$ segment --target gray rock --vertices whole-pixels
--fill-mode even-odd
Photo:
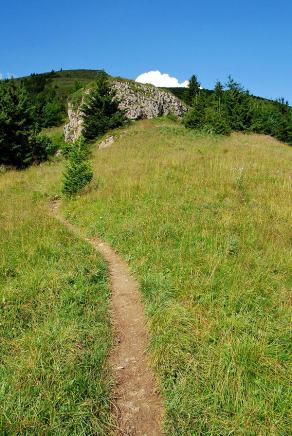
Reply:
[[[125,110],[127,118],[135,120],[146,118],[153,118],[169,114],[171,113],[179,117],[181,117],[187,109],[185,105],[181,101],[168,91],[163,91],[152,85],[145,85],[134,82],[122,81],[113,81],[113,87],[116,93],[116,97],[120,102],[119,108]]]
[[[99,145],[99,149],[103,149],[109,147],[114,141],[114,137],[112,136],[107,137],[104,141],[102,141]]]

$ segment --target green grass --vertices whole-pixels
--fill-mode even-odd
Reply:
[[[63,211],[69,220],[84,228],[88,235],[98,235],[111,243],[129,263],[142,288],[150,331],[149,352],[160,381],[166,409],[165,429],[167,435],[290,435],[289,414],[291,400],[289,362],[291,354],[289,335],[290,316],[288,294],[291,282],[288,272],[291,261],[291,149],[271,138],[259,135],[233,134],[230,138],[209,137],[185,130],[180,124],[161,119],[134,123],[131,127],[114,132],[115,142],[111,147],[94,152],[93,160],[95,179],[80,197],[63,203]],[[111,376],[105,362],[111,341],[108,305],[109,287],[105,264],[92,248],[72,235],[48,213],[48,205],[51,198],[60,191],[63,162],[49,163],[20,172],[0,172],[0,348],[0,434],[67,435],[110,434],[112,423],[110,412]],[[54,129],[48,135],[62,135]]]
[[[96,78],[97,72],[100,70],[87,70],[82,69],[78,70],[69,70],[59,71],[55,73],[55,77],[52,79],[52,83],[58,87],[58,92],[65,101],[71,93],[74,88],[76,81],[80,83],[85,87]]]
[[[91,247],[77,239],[49,214],[49,198],[59,190],[61,165],[53,163],[31,168],[23,172],[10,171],[0,175],[0,227],[0,349],[0,433],[4,435],[86,435],[93,434],[108,435],[111,427],[110,406],[111,377],[105,362],[111,341],[108,307],[109,287],[106,267],[104,262]]]
[[[289,283],[288,267],[291,260],[290,206],[291,194],[291,149],[266,136],[233,134],[230,138],[205,137],[186,130],[178,124],[163,120],[139,122],[122,133],[112,147],[94,153],[95,180],[83,195],[63,205],[63,210],[69,220],[84,228],[89,235],[98,235],[111,243],[129,263],[141,286],[144,295],[151,336],[150,349],[153,364],[160,380],[166,408],[166,435],[267,435],[290,435],[289,412],[291,396],[289,389],[289,313],[288,290],[291,285],[291,276]]]

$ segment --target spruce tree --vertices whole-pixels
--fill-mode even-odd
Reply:
[[[185,100],[188,105],[192,105],[194,102],[195,98],[199,95],[200,91],[200,84],[198,80],[196,75],[192,75],[192,77],[190,78],[188,87],[185,92]]]
[[[186,114],[183,121],[185,126],[186,127],[194,129],[198,129],[202,128],[204,124],[204,120],[205,112],[207,105],[207,100],[205,94],[206,93],[200,92],[197,96],[193,101],[193,105],[192,107]]]
[[[214,91],[213,98],[218,109],[219,113],[221,113],[223,103],[223,99],[224,93],[223,86],[220,81],[217,81],[215,85]]]
[[[93,176],[93,172],[90,164],[88,158],[88,147],[82,138],[72,145],[70,153],[69,153],[66,167],[64,175],[63,186],[62,192],[68,197],[71,197],[75,195],[91,181]]]
[[[218,109],[218,107],[214,106],[210,106],[205,110],[204,119],[204,126],[206,130],[212,133],[220,135],[228,135],[231,133],[231,129],[227,119],[224,113],[224,111]]]
[[[123,111],[119,110],[119,103],[115,97],[115,93],[110,86],[108,77],[105,72],[100,72],[97,77],[95,87],[83,104],[82,111],[84,115],[83,119],[84,125],[83,135],[86,140],[92,140],[112,129],[122,126],[126,121],[125,115]]]
[[[227,90],[224,94],[224,101],[227,119],[232,130],[239,131],[244,131],[249,129],[252,123],[251,104],[251,100],[249,94],[239,83],[235,82],[233,78],[229,75],[227,85]]]
[[[19,168],[23,168],[34,162],[38,162],[47,158],[47,142],[37,136],[41,128],[35,120],[34,112],[34,108],[31,104],[27,91],[22,84],[13,80],[0,81],[0,164],[9,165]]]

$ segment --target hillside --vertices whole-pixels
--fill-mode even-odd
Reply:
[[[207,434],[286,434],[288,425],[288,325],[289,261],[292,255],[289,235],[291,186],[288,175],[291,170],[290,149],[265,136],[235,134],[225,139],[208,138],[183,129],[180,125],[158,121],[143,121],[123,134],[112,147],[94,153],[94,169],[98,189],[93,188],[85,195],[72,202],[64,203],[63,211],[70,221],[80,226],[91,235],[97,234],[115,247],[129,263],[142,288],[151,329],[150,347],[154,366],[160,377],[166,410],[166,434],[178,435]]]
[[[78,69],[76,70],[66,70],[46,72],[37,74],[38,75],[42,75],[46,77],[51,79],[52,84],[57,87],[58,93],[62,99],[66,101],[68,97],[74,90],[75,83],[79,82],[83,87],[94,80],[99,70],[94,70]],[[17,80],[24,80],[29,76],[20,78]]]
[[[104,75],[109,86],[108,92],[118,103],[119,110],[125,113],[126,119],[133,120],[169,115],[173,115],[183,120],[185,127],[200,131],[223,135],[229,135],[232,131],[265,134],[272,136],[285,143],[292,144],[292,109],[284,98],[273,101],[254,96],[239,83],[229,76],[226,85],[217,81],[213,90],[201,89],[200,83],[195,75],[191,77],[188,88],[158,88],[148,84],[141,84],[129,79],[109,76],[107,73],[96,70],[69,70],[67,71],[53,72],[30,76],[13,81],[0,83],[0,104],[7,99],[10,103],[5,103],[1,109],[7,117],[5,123],[10,119],[10,123],[18,123],[18,117],[13,118],[18,112],[20,107],[23,112],[19,117],[27,119],[27,112],[31,118],[28,122],[36,133],[43,128],[63,125],[66,121],[65,138],[66,142],[74,141],[81,136],[83,128],[83,112],[81,106],[91,100],[91,104],[96,104],[96,95],[92,101],[91,95],[96,89],[98,80]],[[17,132],[19,128],[3,125],[4,137],[0,140],[3,144],[5,158],[0,160],[4,164],[20,161],[19,165],[23,164],[23,159],[16,159],[8,144],[15,141],[15,148],[19,147],[19,139],[12,139],[11,132]],[[20,138],[21,142],[29,142],[28,149],[34,147],[32,138]],[[22,95],[26,95],[25,103],[27,107],[23,108],[17,104],[17,99],[21,101]],[[30,157],[25,161],[34,160],[35,153],[30,152]],[[98,111],[91,114],[92,118],[97,116]],[[34,138],[35,143],[39,140]]]
[[[72,70],[66,70],[54,71],[42,73],[48,77],[52,77],[52,83],[58,87],[60,95],[65,99],[71,94],[76,82],[80,82],[81,85],[85,86],[95,80],[97,73],[101,70],[79,69],[74,69]],[[178,88],[160,88],[171,92],[177,97],[183,101],[184,101],[186,88],[180,87]],[[265,101],[269,101],[268,99],[257,96],[253,96],[258,99]],[[212,90],[204,89],[204,92],[209,95],[212,93]],[[21,77],[20,80],[26,77]]]
[[[291,149],[269,136],[234,133],[229,137],[210,136],[186,129],[178,123],[163,119],[139,121],[130,127],[113,132],[116,142],[101,151],[94,143],[92,159],[95,177],[91,185],[73,200],[61,200],[63,216],[90,237],[99,237],[111,245],[129,265],[141,288],[150,335],[150,358],[159,380],[165,411],[165,433],[169,435],[220,434],[289,434],[289,302],[291,247],[290,243]],[[50,201],[59,197],[64,163],[62,157],[24,171],[0,172],[1,203],[0,264],[2,328],[1,351],[1,411],[0,427],[2,434],[93,434],[108,435],[114,427],[111,412],[113,382],[107,358],[112,343],[109,306],[110,295],[107,266],[90,246],[74,235],[50,214]]]
[[[94,81],[99,70],[75,69],[77,70],[66,70],[46,72],[42,74],[52,79],[52,84],[58,88],[59,95],[64,99],[67,99],[70,94],[74,91],[74,87],[77,81],[83,86],[85,86]],[[179,98],[183,99],[183,93],[186,88],[164,88],[170,91]],[[22,77],[17,80],[27,79],[26,77]]]
[[[109,92],[113,92],[116,100],[118,101],[118,109],[123,112],[128,120],[151,119],[166,116],[173,116],[181,120],[188,110],[188,106],[169,91],[164,89],[158,88],[150,84],[143,84],[135,82],[131,80],[120,78],[107,77],[107,81],[109,88]],[[84,117],[83,113],[82,106],[94,88],[94,83],[91,83],[85,88],[80,89],[68,97],[68,122],[64,128],[65,142],[73,142],[79,139],[83,132]]]
[[[58,95],[60,96],[63,101],[67,101],[68,96],[73,93],[77,82],[82,86],[86,87],[86,86],[94,81],[99,70],[75,69],[77,70],[65,70],[55,71],[40,73],[37,75],[43,75],[51,80],[52,85],[57,88]],[[173,93],[177,97],[183,100],[185,88],[163,88]],[[17,79],[18,80],[24,80],[28,77],[24,76]]]

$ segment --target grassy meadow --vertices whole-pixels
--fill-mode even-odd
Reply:
[[[108,307],[109,286],[105,263],[90,246],[78,240],[51,216],[49,210],[50,198],[60,190],[60,175],[63,164],[58,163],[48,163],[22,172],[10,171],[0,174],[0,304],[0,435],[87,435],[91,434],[108,435],[111,424],[110,411],[110,395],[111,377],[105,361],[111,341]]]
[[[78,225],[90,236],[98,235],[108,241],[128,262],[141,287],[150,331],[149,352],[160,383],[165,405],[165,435],[290,435],[289,414],[291,400],[289,362],[289,289],[292,283],[288,268],[291,260],[291,149],[267,136],[234,134],[224,138],[199,135],[170,120],[141,121],[114,133],[116,141],[110,148],[93,151],[94,180],[77,199],[62,201],[62,211],[69,221]],[[21,172],[9,171],[0,173],[0,348],[0,434],[67,435],[109,435],[111,431],[110,401],[111,375],[105,362],[111,342],[108,301],[110,291],[105,263],[92,248],[75,237],[49,214],[49,201],[60,192],[64,162],[57,160]],[[52,135],[61,133],[52,129]]]
[[[145,120],[117,133],[118,138],[112,147],[94,152],[93,159],[95,179],[89,188],[73,201],[63,202],[63,213],[72,222],[83,228],[91,236],[98,235],[108,241],[129,263],[140,284],[144,297],[151,335],[150,350],[154,367],[159,376],[166,409],[166,435],[286,435],[290,434],[289,417],[291,394],[289,390],[289,290],[291,283],[288,266],[291,259],[291,149],[267,136],[234,134],[225,138],[201,136],[167,120]]]

